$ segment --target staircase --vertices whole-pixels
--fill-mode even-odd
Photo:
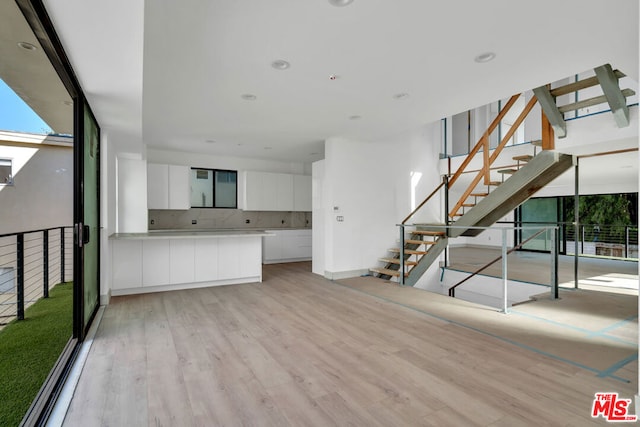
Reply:
[[[490,193],[477,194],[471,193],[474,198],[474,203],[464,203],[460,206],[469,206],[472,207],[455,221],[455,226],[472,227],[487,227],[492,225],[529,198],[539,190],[569,169],[575,164],[573,155],[562,154],[556,151],[542,151],[517,169],[509,170],[510,177],[503,182],[498,184]],[[449,232],[449,237],[468,236],[475,236],[481,233],[482,229],[451,228]],[[504,174],[503,170],[497,171]]]
[[[455,173],[436,188],[401,224],[404,231],[406,222],[439,191],[443,188],[447,193],[477,153],[482,152],[483,166],[448,215],[446,223],[456,225],[449,229],[441,224],[414,224],[412,229],[403,234],[402,250],[398,248],[389,249],[390,256],[379,259],[385,266],[369,269],[383,279],[397,278],[404,285],[414,286],[419,279],[447,247],[449,237],[476,236],[484,230],[472,227],[489,227],[574,165],[574,156],[555,151],[554,132],[561,138],[567,135],[563,113],[589,105],[608,102],[618,126],[629,126],[628,111],[625,97],[635,94],[631,89],[620,90],[618,80],[623,74],[606,64],[595,69],[596,76],[552,90],[545,86],[534,89],[535,96],[530,100],[496,148],[490,153],[489,136],[496,128],[520,95],[514,95],[496,117]],[[538,100],[542,108],[542,140],[531,142],[534,147],[541,147],[541,152],[533,155],[523,155],[512,157],[515,164],[502,168],[490,168]],[[563,106],[556,106],[556,97],[592,86],[601,84],[604,95]],[[501,180],[493,180],[492,173],[500,175]]]

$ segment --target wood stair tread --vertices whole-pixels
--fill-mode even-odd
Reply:
[[[520,156],[516,156],[512,157],[513,160],[518,161],[522,161],[527,162],[533,159],[533,156],[531,155],[518,155]]]
[[[475,205],[476,204],[468,203],[464,203],[460,206],[465,207],[474,207]]]
[[[502,182],[498,181],[491,181],[486,185],[493,186],[498,186],[502,184]]]
[[[385,275],[396,277],[400,277],[400,273],[398,270],[394,270],[383,268],[371,268],[370,271]],[[405,273],[405,277],[408,277],[408,273]]]
[[[411,239],[407,239],[406,241],[405,239],[405,243],[411,244],[424,245],[432,245],[436,243],[435,241],[428,241]]]
[[[425,251],[422,251],[406,249],[404,251],[405,254],[410,255],[424,255],[428,252]],[[390,251],[388,252],[396,253],[400,253],[400,249],[398,248],[392,248],[388,250]]]
[[[497,170],[498,173],[505,174],[513,174],[517,172],[517,169],[507,168],[509,169],[505,169]]]
[[[477,197],[484,197],[488,196],[489,193],[471,193],[470,196]]]
[[[384,262],[391,264],[400,264],[400,259],[398,258],[380,258],[379,261]],[[416,263],[418,262],[405,260],[404,263],[409,266],[414,266],[418,264]]]
[[[423,235],[430,236],[444,236],[446,232],[442,231],[438,231],[422,230],[415,230],[411,231],[411,234]]]

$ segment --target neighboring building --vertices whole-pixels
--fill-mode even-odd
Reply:
[[[0,131],[0,234],[8,234],[17,232],[72,225],[73,221],[73,138],[65,136],[43,135]]]

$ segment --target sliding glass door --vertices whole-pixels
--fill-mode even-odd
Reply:
[[[99,157],[100,149],[99,129],[88,105],[84,102],[83,109],[83,138],[81,150],[77,150],[77,156],[82,158],[82,168],[76,188],[82,192],[80,212],[81,216],[76,223],[82,223],[81,242],[79,240],[77,249],[82,259],[82,315],[80,319],[82,326],[81,336],[83,337],[87,330],[99,304],[99,234],[100,230],[99,211]]]

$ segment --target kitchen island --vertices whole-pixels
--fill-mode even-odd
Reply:
[[[245,283],[262,282],[262,238],[273,234],[258,230],[211,230],[203,231],[181,230],[172,230],[143,233],[119,233],[110,236],[110,243],[112,266],[112,278],[111,295],[123,295]]]

